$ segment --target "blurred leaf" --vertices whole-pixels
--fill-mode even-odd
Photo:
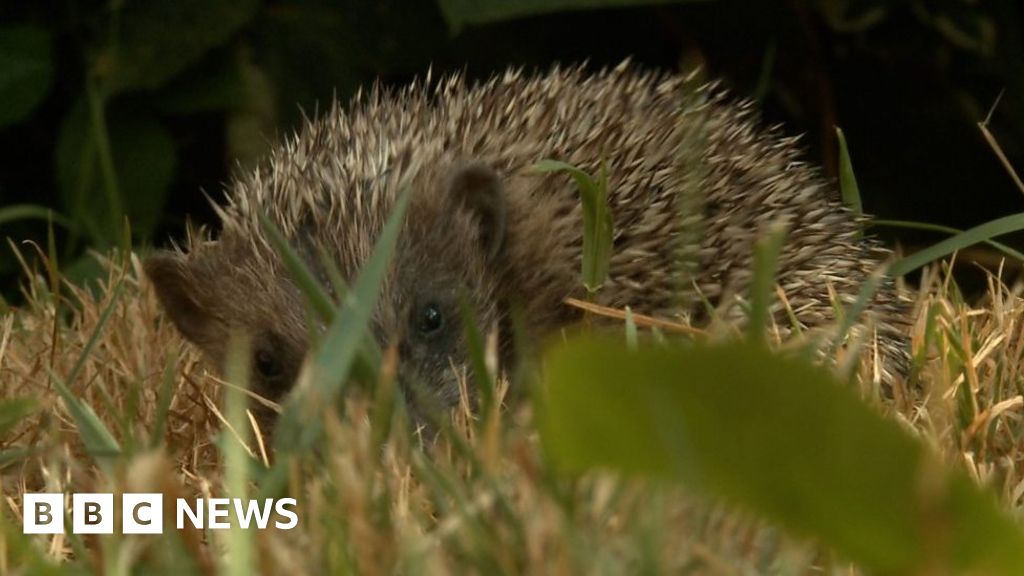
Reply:
[[[0,402],[0,437],[5,437],[8,432],[23,419],[37,409],[38,404],[34,399],[23,397],[6,399]]]
[[[247,399],[245,393],[250,388],[250,375],[251,341],[241,333],[235,332],[229,338],[225,370],[226,381],[233,385],[225,388],[224,413],[228,430],[222,431],[219,444],[224,467],[224,488],[226,497],[245,500],[249,493],[251,462],[249,444],[252,434],[246,414]],[[227,553],[222,557],[221,574],[228,575],[245,576],[254,573],[256,556],[253,530],[242,528],[238,518],[231,518],[231,527],[225,538],[225,549]]]
[[[651,5],[703,1],[708,0],[437,0],[450,28],[456,33],[466,25],[483,24],[564,11]]]
[[[140,238],[147,238],[160,222],[177,162],[175,145],[169,134],[152,115],[142,112],[112,108],[106,113],[107,127],[122,203],[132,225]],[[65,211],[93,235],[112,245],[122,240],[117,231],[104,224],[110,222],[109,205],[96,199],[105,197],[99,175],[98,150],[85,101],[80,99],[70,110],[63,120],[56,152],[56,170]]]
[[[230,46],[215,51],[195,65],[177,75],[158,91],[153,94],[150,103],[161,112],[184,116],[198,113],[217,111],[236,108],[244,101],[244,87],[242,75],[235,53],[239,51]]]
[[[981,224],[895,262],[890,269],[890,274],[895,277],[908,273],[928,263],[942,258],[951,254],[956,251],[1004,234],[1024,230],[1024,213],[1018,213]]]
[[[0,224],[21,220],[32,219],[46,220],[50,219],[54,222],[60,225],[68,228],[72,227],[72,222],[62,215],[46,207],[28,204],[16,204],[0,208]]]
[[[125,3],[118,16],[118,34],[113,45],[107,47],[95,61],[95,68],[107,81],[104,87],[109,95],[124,91],[159,87],[198,60],[211,49],[221,44],[253,18],[259,5],[258,0],[178,0],[171,2],[152,0],[142,0]]]
[[[895,574],[973,571],[992,574],[1016,574],[1024,563],[1024,535],[963,473],[943,469],[935,458],[896,424],[875,414],[849,389],[837,384],[824,369],[775,355],[763,347],[742,342],[714,347],[662,348],[629,352],[622,344],[579,340],[555,348],[546,356],[546,396],[540,403],[542,440],[551,457],[568,470],[582,471],[597,467],[684,481],[712,495],[727,498],[801,533],[820,538],[871,572]]]
[[[48,93],[53,79],[53,67],[50,35],[46,30],[29,26],[0,27],[0,100],[3,104],[0,108],[0,127],[22,119],[33,111]]]

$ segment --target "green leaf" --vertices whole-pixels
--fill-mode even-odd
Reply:
[[[839,182],[842,199],[844,204],[859,215],[863,214],[863,210],[859,187],[856,180],[845,136],[841,128],[837,127],[835,128],[838,140],[839,152]]]
[[[107,81],[103,86],[109,96],[124,91],[159,88],[191,65],[197,62],[213,48],[221,45],[253,18],[259,6],[257,0],[177,0],[173,2],[127,2],[117,15],[119,22],[117,38],[97,58],[94,67]]]
[[[895,277],[906,274],[928,263],[942,258],[951,254],[956,251],[1004,234],[1024,230],[1024,213],[1017,213],[979,225],[904,258],[894,263],[890,269],[890,274]]]
[[[563,11],[621,7],[678,3],[697,0],[438,0],[439,5],[450,28],[456,33],[465,25],[483,24]]]
[[[53,81],[53,60],[50,35],[46,30],[30,26],[0,27],[0,100],[3,104],[0,108],[0,127],[23,119],[37,107],[49,91]]]
[[[160,222],[176,166],[176,149],[171,136],[152,115],[141,112],[110,108],[106,115],[108,136],[117,178],[119,200],[139,237],[147,238]],[[75,218],[79,226],[110,246],[122,241],[118,229],[111,229],[111,208],[107,202],[96,200],[108,197],[100,175],[97,141],[85,100],[80,100],[70,110],[63,122],[56,151],[56,170],[65,212]]]
[[[613,234],[613,222],[607,199],[607,170],[603,165],[599,177],[596,181],[591,175],[568,163],[552,160],[543,160],[533,165],[533,170],[538,173],[566,172],[574,179],[579,190],[583,211],[584,226],[582,256],[582,277],[585,288],[591,293],[598,291],[607,278],[612,248]]]
[[[598,467],[683,481],[713,496],[725,498],[802,534],[817,537],[871,572],[893,574],[929,573],[938,567],[950,573],[1016,574],[1024,563],[1024,533],[959,471],[944,469],[934,456],[893,422],[883,418],[864,405],[851,390],[836,383],[825,369],[777,356],[761,346],[745,342],[716,346],[646,349],[634,353],[613,342],[576,340],[552,349],[546,357],[546,396],[538,403],[543,444],[555,463],[570,471],[583,471]]]

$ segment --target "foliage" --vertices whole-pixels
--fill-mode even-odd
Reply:
[[[321,0],[261,1],[102,2],[94,0],[81,4],[19,3],[0,9],[0,148],[0,204],[5,236],[40,240],[47,232],[39,216],[50,211],[58,224],[57,245],[67,273],[76,281],[100,273],[95,263],[79,261],[87,248],[107,248],[120,243],[128,215],[134,244],[159,243],[181,234],[186,212],[204,224],[213,220],[202,191],[216,199],[235,165],[251,166],[272,141],[290,132],[303,117],[379,77],[387,84],[402,82],[434,65],[435,72],[467,68],[470,76],[482,76],[513,63],[536,65],[591,58],[595,65],[613,63],[633,53],[644,64],[675,68],[686,45],[687,62],[704,64],[714,75],[725,76],[739,95],[756,93],[773,121],[785,117],[791,133],[810,131],[808,143],[833,173],[832,128],[838,110],[868,180],[861,182],[867,211],[892,219],[936,221],[961,230],[983,222],[982,203],[959,203],[950,215],[900,211],[899,206],[913,205],[924,211],[946,207],[964,183],[948,177],[933,185],[947,169],[973,175],[972,188],[991,190],[1006,182],[963,129],[972,127],[995,97],[989,86],[1005,87],[1006,95],[990,120],[992,133],[1000,137],[1011,160],[1019,159],[1024,118],[1019,8],[1010,0],[968,6],[952,3],[894,5],[878,0],[855,5],[846,2],[772,3],[749,10],[732,10],[729,2],[601,0],[536,1],[450,0],[412,4],[390,0],[370,4]],[[959,138],[931,151],[935,170],[915,172],[925,179],[917,186],[938,198],[913,197],[915,187],[879,179],[879,165],[904,166],[915,158],[891,155],[889,136],[865,138],[880,110],[851,110],[841,89],[865,61],[876,72],[872,58],[882,58],[909,69],[901,78],[923,74],[948,88],[924,87],[933,100],[919,103],[920,125],[942,127]],[[5,250],[0,255],[4,297],[15,294],[16,259]],[[645,24],[665,19],[673,33],[661,39]],[[845,59],[850,65],[814,70],[815,60]],[[806,83],[786,68],[790,63],[817,76]],[[907,44],[928,59],[906,61]],[[737,42],[732,27],[749,35],[749,42]],[[818,123],[828,123],[827,137],[816,137]],[[960,167],[946,155],[968,163]],[[525,34],[538,40],[524,44]]]

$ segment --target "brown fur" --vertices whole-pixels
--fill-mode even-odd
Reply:
[[[563,300],[584,295],[580,280],[581,208],[576,187],[566,175],[533,173],[532,166],[542,159],[558,159],[595,174],[606,163],[615,234],[609,279],[597,296],[598,303],[661,316],[700,314],[697,293],[716,305],[729,294],[743,294],[750,276],[752,245],[770,222],[785,222],[790,232],[780,260],[779,279],[800,322],[810,328],[834,321],[829,284],[847,305],[887,253],[861,235],[861,222],[839,203],[834,188],[804,162],[796,142],[762,126],[748,104],[731,102],[712,87],[695,87],[682,77],[645,73],[625,64],[590,77],[577,68],[530,77],[513,70],[475,87],[456,77],[357,96],[347,111],[337,106],[274,151],[264,166],[232,183],[228,205],[221,210],[224,231],[216,242],[190,242],[187,253],[172,252],[152,257],[146,267],[168,312],[184,334],[220,363],[229,326],[249,331],[261,349],[279,356],[284,372],[263,388],[283,390],[291,383],[304,352],[308,333],[303,302],[262,233],[256,215],[266,213],[315,267],[322,249],[351,280],[369,256],[404,178],[412,182],[412,202],[375,318],[374,331],[382,343],[398,342],[403,383],[419,382],[449,405],[456,397],[454,372],[464,365],[465,349],[457,315],[459,293],[468,294],[482,327],[501,326],[513,301],[519,302],[532,334],[543,334],[576,318]],[[890,283],[885,283],[870,307],[876,318],[884,378],[892,378],[906,361],[903,306]],[[444,330],[424,338],[421,319],[433,303],[443,308]],[[681,254],[695,258],[692,268],[680,268]],[[779,324],[790,324],[777,305]]]

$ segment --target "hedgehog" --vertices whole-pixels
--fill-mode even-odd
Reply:
[[[222,227],[218,239],[190,236],[185,247],[154,253],[143,266],[165,311],[182,334],[201,349],[215,367],[223,364],[228,334],[238,329],[251,337],[254,387],[267,398],[279,398],[294,384],[315,330],[304,299],[267,238],[261,214],[278,227],[330,292],[323,257],[329,258],[347,280],[354,279],[369,256],[402,189],[409,189],[409,205],[370,328],[380,346],[397,348],[400,389],[419,392],[444,407],[458,404],[461,378],[466,378],[467,344],[459,311],[466,301],[480,327],[496,331],[502,360],[512,359],[510,329],[513,310],[531,338],[549,334],[578,320],[582,312],[565,301],[588,296],[581,279],[582,208],[574,182],[564,174],[537,172],[537,162],[554,158],[595,174],[604,166],[613,225],[612,251],[605,283],[590,299],[597,304],[652,316],[697,322],[745,293],[751,277],[753,245],[771,225],[784,225],[788,231],[776,278],[788,301],[774,306],[778,326],[823,327],[835,322],[837,308],[854,302],[862,284],[879,269],[890,253],[863,233],[864,219],[843,206],[833,183],[807,162],[797,138],[784,137],[778,127],[765,127],[750,101],[734,100],[715,84],[699,84],[690,76],[641,69],[629,62],[589,74],[584,67],[555,67],[543,74],[511,70],[474,84],[457,74],[434,80],[430,75],[401,89],[376,88],[357,94],[347,107],[337,104],[271,151],[260,167],[235,177],[218,212]],[[883,381],[899,377],[907,364],[905,306],[891,280],[884,280],[869,304]]]

